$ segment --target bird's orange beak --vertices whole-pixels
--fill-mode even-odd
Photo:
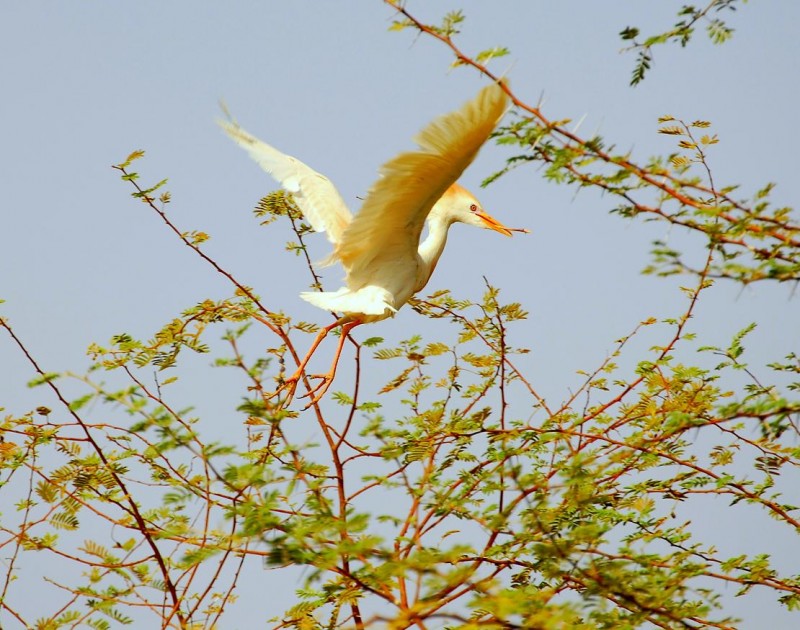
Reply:
[[[529,233],[529,230],[521,228],[508,228],[491,216],[483,212],[479,212],[475,214],[485,223],[487,228],[494,230],[508,236],[513,236],[513,232]]]

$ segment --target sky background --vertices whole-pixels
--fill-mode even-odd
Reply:
[[[169,177],[170,216],[182,230],[199,229],[212,234],[205,250],[266,299],[266,304],[304,320],[327,323],[329,317],[296,297],[308,285],[307,270],[282,250],[291,233],[282,225],[259,230],[250,209],[276,185],[214,125],[222,98],[244,128],[330,177],[354,211],[381,163],[410,146],[413,134],[433,117],[462,105],[485,83],[473,70],[451,68],[445,47],[411,32],[388,33],[394,11],[380,2],[296,2],[188,3],[25,2],[4,4],[0,26],[3,96],[0,100],[0,172],[4,193],[0,208],[0,310],[47,371],[83,370],[87,345],[123,331],[146,338],[177,313],[203,299],[230,296],[229,285],[170,234],[151,211],[129,197],[130,189],[110,167],[138,148],[148,152],[135,166],[145,184]],[[800,4],[789,0],[750,3],[727,17],[737,33],[725,46],[712,46],[700,32],[688,48],[658,47],[652,71],[640,87],[628,87],[634,56],[620,53],[619,31],[632,24],[647,33],[669,28],[681,3],[610,0],[604,3],[527,1],[426,3],[411,0],[407,7],[422,19],[435,19],[449,9],[464,8],[467,18],[459,44],[468,53],[503,44],[512,52],[491,67],[507,73],[518,95],[531,104],[541,100],[550,119],[582,119],[581,134],[598,133],[639,160],[673,151],[674,139],[656,134],[659,115],[710,120],[721,141],[709,153],[717,185],[739,183],[744,198],[771,180],[779,184],[773,196],[776,205],[792,205],[796,158]],[[661,225],[625,222],[608,213],[615,201],[551,184],[533,169],[520,169],[482,191],[478,184],[510,155],[501,147],[487,146],[460,182],[477,193],[485,208],[505,224],[533,230],[510,241],[494,233],[456,226],[428,291],[450,287],[457,295],[478,300],[484,289],[483,275],[502,289],[502,300],[521,302],[531,318],[516,327],[514,343],[533,349],[521,365],[548,400],[562,400],[581,381],[575,370],[592,368],[642,319],[680,314],[685,305],[678,281],[641,276],[652,239],[687,242]],[[692,326],[707,344],[726,345],[733,333],[756,319],[760,324],[748,342],[753,366],[775,360],[800,347],[800,303],[789,285],[744,288],[721,282],[705,295]],[[8,340],[0,336],[0,407],[17,414],[44,402],[43,393],[25,390],[32,371]],[[396,317],[355,335],[402,339],[419,330],[432,338],[454,334],[444,322],[426,321],[407,307]],[[277,583],[275,574],[261,573],[243,585],[242,598],[227,627],[248,627],[245,620],[273,615],[250,608],[264,591],[289,594],[298,584]],[[205,414],[209,434],[238,422],[236,394],[194,396],[205,388],[183,392]],[[758,534],[743,523],[732,532],[714,515],[696,515],[733,547]],[[772,605],[757,614],[762,627],[791,628],[790,617]],[[229,384],[219,372],[201,372],[218,393]],[[326,239],[309,239],[315,260],[328,253]],[[337,268],[325,271],[326,287],[336,289],[342,272]],[[753,619],[753,613],[734,599],[729,611]],[[798,549],[781,549],[789,565],[800,562]],[[642,340],[642,349],[662,339],[656,332]],[[393,375],[392,366],[375,377],[384,381]]]

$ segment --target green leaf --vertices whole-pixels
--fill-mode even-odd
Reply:
[[[478,63],[485,64],[492,59],[507,56],[510,52],[508,48],[504,47],[496,47],[479,52],[475,57],[475,59]]]
[[[129,154],[125,161],[124,161],[116,166],[121,169],[126,169],[134,161],[141,158],[145,155],[145,151],[141,150],[136,150]]]
[[[39,375],[30,380],[27,384],[27,386],[32,388],[40,386],[44,384],[52,382],[56,380],[62,376],[58,373],[44,373],[46,374]]]

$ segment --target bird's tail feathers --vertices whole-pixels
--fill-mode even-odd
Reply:
[[[397,311],[393,304],[393,299],[391,293],[382,287],[374,286],[367,286],[355,291],[344,287],[334,292],[305,292],[300,294],[301,298],[318,307],[327,310],[344,313],[361,314],[370,316],[385,317],[391,315]]]

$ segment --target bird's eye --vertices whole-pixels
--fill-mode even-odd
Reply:
[[[478,206],[474,203],[470,205],[470,210],[471,212],[475,212],[478,210]]]

